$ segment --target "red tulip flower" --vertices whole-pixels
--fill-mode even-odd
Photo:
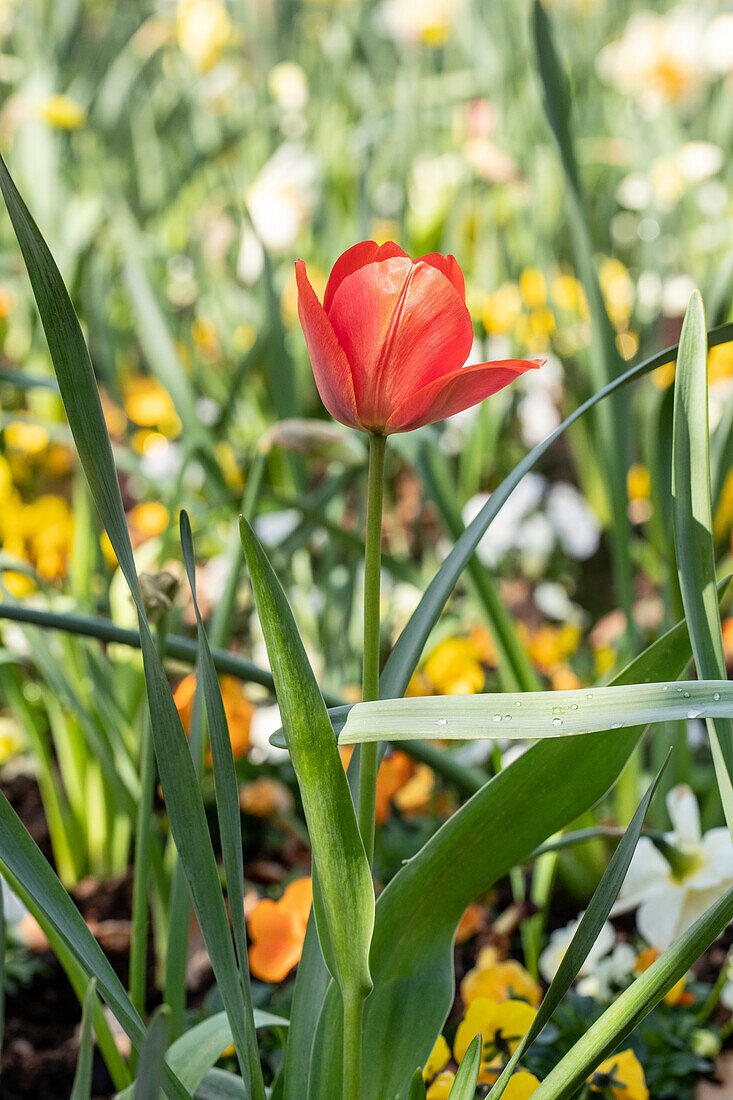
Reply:
[[[333,265],[322,306],[309,282],[303,260],[296,263],[299,314],[320,395],[331,416],[344,424],[379,436],[408,431],[440,420],[471,407],[509,384],[525,371],[541,366],[543,361],[507,360],[466,366],[473,340],[472,322],[465,301],[465,286],[462,271],[454,257],[433,253],[413,262],[396,244],[365,241],[350,248]]]

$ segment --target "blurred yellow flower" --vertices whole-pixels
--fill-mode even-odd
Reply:
[[[479,1083],[493,1083],[500,1071],[502,1063],[512,1054],[536,1017],[536,1009],[523,1001],[509,1000],[500,1003],[485,997],[480,997],[471,1002],[463,1019],[459,1024],[456,1032],[453,1051],[456,1060],[459,1064],[474,1037],[480,1032],[483,1044]]]
[[[0,320],[4,320],[14,309],[16,304],[16,298],[12,291],[8,288],[0,286]]]
[[[5,429],[4,436],[8,449],[20,451],[27,457],[35,457],[44,452],[49,444],[50,438],[47,430],[41,425],[22,420],[16,420],[10,422]]]
[[[511,1076],[503,1093],[502,1094],[503,1100],[528,1100],[535,1092],[539,1088],[540,1082],[538,1078],[533,1074],[524,1070],[520,1070]]]
[[[181,424],[169,393],[155,378],[143,375],[126,378],[123,383],[124,407],[129,419],[141,427],[157,429],[161,434],[168,436],[178,435],[181,429]]]
[[[47,98],[40,106],[40,116],[52,126],[56,128],[70,131],[80,128],[86,120],[86,111],[80,104],[68,96],[60,94],[55,94]]]
[[[557,626],[550,623],[545,623],[535,630],[529,637],[527,644],[528,653],[532,661],[544,672],[551,672],[554,666],[566,660],[575,653],[580,643],[581,637],[580,627],[574,623],[569,623]]]
[[[547,286],[544,274],[538,268],[527,268],[520,274],[519,283],[520,292],[525,303],[532,309],[545,306],[547,295]]]
[[[634,283],[625,265],[617,259],[607,258],[602,262],[599,273],[599,277],[605,302],[611,321],[618,331],[627,329],[634,302],[635,292]]]
[[[720,541],[733,527],[733,467],[728,473],[724,482],[714,516],[713,531],[715,540]]]
[[[180,48],[187,56],[196,69],[203,73],[210,71],[218,62],[231,37],[232,29],[231,21],[224,3],[220,0],[179,0],[177,16],[177,35]]]
[[[13,717],[0,717],[0,765],[6,763],[9,759],[22,753],[27,745],[19,724]]]
[[[205,363],[213,363],[221,356],[221,348],[215,324],[210,318],[200,317],[193,321],[191,328],[191,335],[198,355]]]
[[[541,990],[538,984],[520,963],[512,959],[501,961],[489,961],[487,965],[481,966],[481,956],[479,956],[478,966],[467,972],[460,985],[461,996],[466,1007],[478,998],[487,998],[499,1003],[508,1000],[523,1000],[535,1007],[539,1006],[541,999]]]
[[[650,496],[651,484],[650,472],[646,466],[637,462],[629,468],[627,475],[627,493],[630,500],[648,500]]]
[[[263,777],[244,784],[240,791],[239,799],[240,807],[244,813],[261,818],[267,818],[275,814],[292,813],[294,806],[293,797],[289,789],[280,781],[267,777]]]
[[[424,671],[437,694],[473,694],[482,690],[485,679],[485,674],[478,657],[475,646],[468,639],[448,638],[432,650],[424,664]]]
[[[169,511],[162,503],[152,501],[139,504],[133,507],[128,515],[129,522],[137,534],[146,539],[158,536],[167,528],[169,520]]]
[[[437,1075],[447,1064],[451,1056],[451,1052],[447,1042],[443,1036],[440,1034],[423,1069],[423,1077],[425,1081],[429,1081]]]
[[[379,21],[384,30],[398,41],[405,43],[421,44],[430,47],[442,46],[451,35],[458,10],[462,7],[463,0],[382,0],[379,11]]]
[[[592,1093],[601,1093],[616,1100],[648,1100],[649,1092],[646,1086],[643,1069],[633,1051],[628,1049],[602,1062],[588,1079]]]
[[[583,318],[587,318],[589,314],[587,300],[583,286],[574,276],[560,272],[553,280],[551,287],[552,300],[559,309],[569,313],[577,313]]]
[[[704,58],[702,27],[695,9],[681,6],[663,14],[646,10],[636,12],[628,22],[621,37],[604,48],[597,59],[601,76],[627,94],[635,96],[646,110],[655,111],[665,103],[681,101],[702,86],[709,77]]]
[[[268,89],[273,98],[282,109],[289,112],[301,111],[305,106],[308,100],[308,83],[306,73],[300,65],[292,61],[282,61],[275,65],[268,75]]]
[[[520,315],[522,307],[522,297],[518,286],[511,282],[507,282],[502,285],[488,297],[483,310],[482,319],[486,331],[492,335],[500,335],[508,333],[515,325]]]
[[[616,661],[616,652],[613,647],[605,645],[601,645],[594,650],[594,663],[596,675],[600,677],[612,669]]]
[[[711,385],[730,380],[733,375],[733,341],[711,347],[708,356],[708,380]]]
[[[426,1100],[448,1100],[455,1078],[455,1074],[450,1071],[444,1071],[438,1075],[427,1089]]]

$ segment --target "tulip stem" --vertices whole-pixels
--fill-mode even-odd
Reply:
[[[380,585],[383,489],[383,478],[386,436],[371,435],[370,440],[365,549],[363,664],[362,695],[364,701],[373,701],[379,698],[380,620]],[[359,827],[369,863],[373,860],[378,749],[377,743],[365,743],[360,746],[358,814]]]

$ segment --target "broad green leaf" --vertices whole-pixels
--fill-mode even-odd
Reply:
[[[643,797],[623,837],[610,860],[597,887],[592,896],[529,1030],[519,1044],[501,1075],[489,1093],[490,1100],[499,1100],[516,1065],[549,1021],[553,1013],[579,973],[595,943],[610,913],[626,875],[639,839],[649,805],[668,761],[668,758]]]
[[[244,861],[238,784],[225,711],[215,667],[197,600],[194,550],[190,522],[186,512],[182,511],[180,517],[181,544],[196,618],[199,647],[199,661],[208,721],[216,795],[216,804],[231,919],[239,967],[244,1007],[248,1054],[251,1079],[257,1082],[257,1096],[264,1096],[264,1085],[253,1019],[244,912]]]
[[[533,1100],[570,1100],[589,1075],[606,1057],[610,1056],[683,976],[733,919],[733,889],[729,890],[639,977],[624,991],[552,1070],[533,1095]]]
[[[331,978],[325,964],[315,925],[315,917],[311,912],[308,923],[302,956],[297,968],[291,1012],[291,1021],[283,1071],[283,1100],[302,1100],[304,1093],[303,1082],[310,1066],[315,1027]]]
[[[481,1033],[475,1036],[462,1059],[449,1094],[449,1100],[474,1100],[481,1063],[482,1041]]]
[[[167,1045],[170,1010],[163,1004],[154,1012],[141,1054],[133,1092],[134,1100],[159,1100],[165,1065],[165,1054]]]
[[[169,1047],[165,1057],[170,1067],[193,1096],[208,1072],[232,1043],[232,1033],[226,1012],[220,1012],[195,1025]],[[261,1010],[254,1010],[254,1023],[256,1028],[279,1027],[289,1027],[289,1020]],[[116,1100],[133,1100],[133,1086],[117,1094]]]
[[[26,265],[46,336],[69,424],[88,484],[136,607],[156,757],[172,833],[190,887],[194,908],[205,940],[224,1004],[231,1017],[240,1069],[254,1096],[259,1096],[250,1078],[243,995],[224,901],[199,786],[183,728],[147,620],[109,440],[94,372],[74,309],[53,258],[0,157],[0,185]],[[12,868],[10,853],[0,852]]]
[[[228,1072],[215,1068],[209,1071],[196,1092],[196,1100],[249,1100],[241,1079]]]
[[[242,541],[273,675],[288,748],[299,785],[320,889],[314,892],[314,909],[325,960],[345,997],[363,996],[371,987],[368,959],[374,916],[374,893],[369,866],[359,832],[347,781],[328,715],[283,590],[260,544],[244,518],[240,522]]]
[[[551,692],[477,694],[472,696],[430,696],[357,703],[349,711],[339,740],[342,745],[384,740],[399,741],[424,738],[459,739],[526,739],[557,738],[674,720],[733,717],[733,684],[726,680],[712,680],[614,686]]]
[[[80,1041],[78,1058],[70,1100],[90,1100],[92,1085],[93,1053],[93,1038],[92,1023],[96,993],[96,980],[90,979],[83,1003]]]
[[[454,997],[452,944],[455,930],[466,906],[534,852],[536,848],[595,804],[613,785],[644,730],[636,727],[592,735],[540,741],[498,774],[456,812],[390,882],[378,899],[370,963],[375,987],[365,1006],[364,1059],[371,1072],[363,1084],[363,1100],[382,1100],[386,1095],[405,1100],[414,1066],[424,1064],[443,1025]],[[616,677],[614,684],[661,682],[682,674],[692,654],[685,623],[681,622],[651,646]],[[339,1080],[329,1075],[328,1057],[336,1044],[341,1015],[339,993],[332,985],[327,994],[314,1041],[308,1100],[328,1100],[338,1094]]]
[[[529,452],[493,493],[482,509],[461,535],[441,565],[399,637],[383,669],[380,681],[380,697],[384,699],[402,697],[417,666],[426,642],[459,578],[488,528],[515,488],[565,430],[597,404],[616,391],[676,357],[678,346],[673,345],[634,366],[602,388],[574,410],[545,440]],[[727,323],[708,333],[709,345],[713,346],[733,340],[733,323]]]
[[[674,539],[681,593],[698,675],[710,679],[727,677],[716,588],[715,552],[713,539],[709,451],[707,348],[703,302],[696,291],[690,299],[681,334],[675,383],[672,484]],[[717,779],[728,826],[733,835],[733,721],[728,717],[706,715]]]

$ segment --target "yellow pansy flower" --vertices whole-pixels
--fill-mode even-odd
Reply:
[[[615,1100],[648,1100],[649,1092],[646,1086],[643,1069],[632,1050],[628,1049],[602,1062],[588,1079],[592,1092],[608,1095]]]
[[[535,1007],[539,1006],[541,999],[541,990],[538,984],[521,964],[514,960],[496,961],[485,968],[478,966],[467,973],[461,982],[460,989],[463,1002],[467,1006],[477,999],[483,997],[500,1003],[509,1000],[523,1000]]]
[[[479,692],[484,687],[485,674],[478,658],[475,646],[468,639],[448,638],[432,650],[424,665],[424,672],[438,694],[471,694]]]
[[[502,1095],[503,1100],[528,1100],[534,1093],[539,1088],[540,1082],[536,1076],[528,1071],[520,1070],[511,1076]]]
[[[523,1001],[509,1000],[500,1003],[485,997],[479,997],[471,1002],[456,1032],[453,1051],[456,1061],[460,1063],[474,1037],[480,1033],[483,1043],[481,1065],[479,1083],[493,1083],[503,1063],[515,1050],[536,1016],[536,1009]]]
[[[448,1100],[455,1078],[455,1074],[449,1071],[444,1071],[438,1075],[427,1089],[426,1100]]]
[[[444,1069],[451,1057],[451,1052],[447,1042],[441,1034],[437,1040],[423,1070],[423,1077],[425,1081],[429,1081]]]

